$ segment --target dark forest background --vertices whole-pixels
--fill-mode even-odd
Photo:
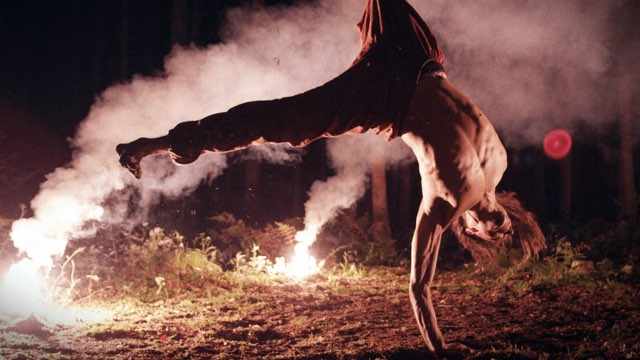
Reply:
[[[111,1],[3,1],[0,10],[0,177],[0,217],[17,218],[21,213],[20,204],[27,204],[37,191],[46,174],[70,161],[71,153],[67,141],[73,134],[78,123],[86,116],[95,97],[110,85],[129,78],[134,74],[150,75],[162,72],[163,59],[175,44],[194,44],[204,46],[221,41],[218,31],[225,20],[223,11],[230,6],[290,6],[294,1],[239,0],[229,1],[183,0],[143,1],[123,0]],[[517,192],[526,206],[536,214],[545,229],[551,224],[569,225],[600,219],[612,221],[622,218],[635,218],[638,206],[639,168],[638,146],[633,140],[640,115],[637,87],[626,73],[624,64],[618,64],[617,75],[610,79],[620,83],[620,105],[615,127],[601,131],[597,139],[586,129],[573,132],[574,146],[569,157],[559,161],[547,159],[542,150],[542,144],[519,149],[509,149],[509,168],[499,188]],[[190,197],[175,201],[164,201],[154,214],[154,221],[162,226],[179,228],[183,233],[198,232],[204,218],[227,211],[250,224],[260,225],[288,218],[303,216],[306,193],[313,181],[331,176],[331,169],[326,165],[325,142],[320,140],[307,148],[301,163],[294,165],[272,165],[251,160],[238,160],[210,185],[203,185]],[[388,222],[395,238],[405,241],[413,229],[415,212],[420,198],[417,169],[414,164],[387,170],[383,181],[373,181],[373,187],[352,211],[354,216],[374,218],[381,211],[389,216]],[[631,0],[623,6],[623,19],[639,19],[640,2]],[[637,36],[632,26],[624,27],[611,37]],[[376,208],[382,192],[386,208]]]

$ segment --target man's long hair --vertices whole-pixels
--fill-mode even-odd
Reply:
[[[540,252],[546,248],[546,242],[542,231],[534,215],[530,212],[526,210],[513,192],[500,192],[496,194],[497,202],[504,207],[511,220],[513,230],[512,234],[506,234],[500,241],[487,241],[466,233],[465,229],[465,225],[463,217],[456,219],[452,224],[451,229],[461,244],[465,249],[469,250],[475,261],[482,266],[489,266],[496,263],[498,257],[501,252],[506,253],[512,248],[518,247],[522,250],[523,256],[520,263],[524,263],[533,256],[537,258]]]

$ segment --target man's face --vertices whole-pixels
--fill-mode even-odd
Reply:
[[[497,241],[502,240],[505,235],[511,235],[513,232],[510,218],[505,210],[502,206],[497,205],[496,210],[492,212],[482,211],[476,211],[470,210],[465,212],[463,216],[464,224],[464,228],[467,235],[476,237],[486,241]]]

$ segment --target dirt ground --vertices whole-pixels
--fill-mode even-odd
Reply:
[[[118,297],[116,293],[81,303],[86,307],[102,307],[113,314],[104,322],[79,326],[47,326],[36,320],[0,324],[0,359],[141,359],[152,358],[175,359],[434,359],[423,343],[413,317],[408,298],[408,273],[404,268],[353,268],[327,272],[299,282],[271,275],[223,274],[195,288],[187,287],[178,295],[146,303],[127,296]],[[531,281],[528,272],[502,274],[458,270],[438,273],[434,297],[442,330],[447,340],[465,343],[476,351],[472,353],[451,354],[439,358],[500,359],[541,359],[574,358],[631,359],[640,358],[640,286],[631,282],[567,274],[546,284]]]

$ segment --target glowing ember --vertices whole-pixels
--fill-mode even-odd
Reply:
[[[296,239],[297,243],[294,248],[294,255],[290,262],[287,264],[284,258],[277,258],[273,270],[276,273],[283,273],[295,279],[301,279],[318,272],[322,266],[318,264],[315,258],[309,254],[309,248],[315,240],[318,231],[307,229],[296,234]]]

